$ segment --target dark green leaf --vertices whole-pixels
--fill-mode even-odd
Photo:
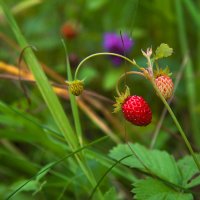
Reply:
[[[190,188],[200,184],[200,176],[199,171],[192,157],[190,156],[185,156],[185,157],[177,162],[177,164],[180,170],[181,174],[183,178],[183,186],[187,188]],[[198,158],[200,159],[200,157],[198,154]]]
[[[138,159],[135,155],[123,160],[122,163],[132,168],[136,168],[145,172],[149,170],[154,174],[160,177],[161,178],[178,185],[181,185],[182,181],[182,178],[180,173],[176,165],[175,159],[165,151],[153,150],[149,150],[143,146],[139,144],[131,144],[130,146],[137,155],[139,158],[143,163],[143,165]],[[119,160],[124,157],[133,153],[127,144],[121,144],[111,150],[110,155],[113,159],[118,160]],[[143,166],[145,165],[148,169],[148,170]]]
[[[172,188],[168,186],[162,182],[158,180],[152,178],[148,178],[146,179],[140,180],[133,184],[135,188],[131,191],[135,194],[134,199],[139,200],[193,200],[193,198],[191,194],[185,194],[180,191],[176,191]]]

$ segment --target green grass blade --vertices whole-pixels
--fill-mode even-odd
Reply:
[[[48,131],[48,133],[49,133],[53,136],[62,141],[64,140],[65,141],[63,137],[62,138],[61,133],[51,129],[51,128],[48,127],[40,124],[34,120],[30,118],[27,114],[28,113],[23,113],[16,109],[12,107],[7,105],[1,101],[0,102],[0,111],[6,112],[10,112],[10,111],[16,114],[25,119],[36,126],[37,127],[41,129],[41,130]]]
[[[9,200],[11,198],[17,193],[26,185],[32,180],[36,178],[43,173],[48,170],[54,167],[59,164],[59,163],[72,156],[73,156],[79,152],[89,147],[105,140],[106,139],[108,139],[108,136],[105,136],[92,142],[80,148],[73,152],[62,158],[57,161],[54,162],[44,169],[36,174],[36,175],[33,176],[27,181],[14,191],[5,199]]]
[[[58,99],[48,81],[43,71],[32,50],[31,49],[27,49],[24,54],[25,59],[28,66],[35,78],[38,87],[50,111],[58,127],[64,136],[68,143],[71,148],[74,149],[78,147],[77,141],[75,137],[74,131],[71,126],[69,121],[65,114],[63,109]],[[19,28],[9,10],[3,0],[0,0],[1,5],[8,22],[14,33],[19,44],[22,49],[28,45]]]
[[[74,120],[75,126],[76,131],[80,145],[82,146],[83,142],[82,137],[82,131],[80,119],[79,114],[78,108],[76,100],[76,97],[70,93],[69,94],[71,106],[72,111]],[[64,42],[64,40],[62,40],[63,45],[65,49],[66,57],[67,73],[67,77],[68,81],[73,81],[73,79],[70,65],[68,57],[68,54],[66,46]]]
[[[194,22],[199,26],[200,26],[200,20],[199,22],[200,15],[199,11],[195,6],[193,1],[183,0],[183,4],[184,3],[186,8],[189,12],[189,13],[191,16]]]
[[[80,119],[79,115],[78,108],[75,96],[70,93],[69,95],[70,97],[70,101],[73,115],[75,126],[76,131],[80,145],[82,146],[82,132]],[[83,159],[87,156],[85,155],[82,160],[82,163],[79,162],[79,163],[85,171],[85,174],[89,174],[88,175],[91,179],[92,184],[93,182],[93,187],[95,183],[96,185],[96,181],[93,174],[91,169],[87,166],[87,163],[85,159]],[[70,65],[68,57],[66,57],[67,71],[67,75],[68,81],[72,81],[73,79]],[[63,40],[62,39],[63,45],[64,47],[66,52],[66,56],[68,55],[66,46]],[[101,200],[102,196],[100,190],[98,190],[98,194]]]
[[[48,81],[46,76],[43,71],[32,50],[28,49],[24,52],[24,56],[27,64],[29,68],[34,76],[37,85],[55,121],[59,129],[62,133],[69,145],[72,151],[76,150],[79,147],[77,138],[73,129],[60,103],[49,82]],[[3,0],[0,0],[0,4],[7,20],[14,33],[19,44],[22,49],[28,45],[12,15],[10,11],[6,5]],[[85,164],[79,156],[76,156],[78,163],[86,176],[90,182],[92,186],[96,185],[96,181],[93,175]],[[98,191],[98,195],[99,199],[102,199],[102,195],[100,191]]]
[[[131,154],[129,155],[128,155],[115,162],[103,175],[99,180],[97,184],[93,190],[92,191],[89,198],[88,199],[88,200],[92,200],[94,194],[97,189],[100,185],[103,180],[108,174],[110,172],[111,172],[112,169],[123,160],[133,155]]]
[[[194,138],[194,141],[198,144],[196,145],[200,145],[200,137],[198,125],[197,117],[195,113],[196,99],[195,87],[194,76],[194,72],[192,66],[193,66],[192,61],[189,57],[189,59],[185,69],[186,86],[186,90],[188,99],[188,107],[189,109],[191,126]],[[183,13],[182,4],[180,0],[176,0],[175,2],[174,0],[176,10],[177,18],[178,29],[180,44],[181,49],[183,57],[188,54],[189,48],[187,39],[186,30],[184,22],[184,18]]]

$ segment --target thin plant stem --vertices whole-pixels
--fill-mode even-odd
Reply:
[[[25,59],[29,68],[33,74],[36,81],[38,87],[52,115],[52,116],[56,123],[58,127],[62,133],[70,147],[73,151],[77,149],[79,146],[78,141],[74,133],[74,129],[71,125],[69,120],[64,111],[58,99],[50,85],[47,78],[42,69],[36,57],[31,49],[27,49],[25,53],[24,54]],[[26,40],[22,34],[15,20],[6,4],[3,0],[0,0],[0,4],[7,20],[20,46],[23,48],[28,45]],[[75,155],[77,162],[92,186],[96,186],[96,180],[94,176],[82,160],[83,156],[79,155]],[[103,199],[103,196],[100,190],[98,190],[98,199]]]
[[[153,78],[149,78],[149,79],[157,93],[160,98],[164,104],[171,116],[174,122],[182,137],[188,149],[194,160],[194,161],[196,164],[200,172],[200,164],[192,148],[190,143],[187,138],[185,133],[184,132],[177,119],[169,105],[160,92],[155,83]],[[119,96],[120,94],[118,87],[120,81],[125,75],[130,74],[136,74],[141,75],[145,77],[145,75],[141,72],[133,71],[129,71],[131,72],[127,72],[120,77],[116,86],[116,90]]]
[[[101,177],[97,183],[97,184],[92,191],[88,199],[88,200],[92,200],[94,194],[97,189],[103,180],[112,169],[122,161],[127,158],[132,156],[132,154],[131,154],[129,155],[128,155],[115,162],[103,175],[102,177],[101,175]]]
[[[37,49],[33,46],[29,45],[25,47],[24,46],[24,50],[23,48],[22,50],[19,57],[18,63],[19,77],[18,75],[20,87],[22,88],[24,94],[27,101],[28,108],[27,108],[28,110],[31,105],[31,100],[28,93],[26,88],[22,81],[21,80],[21,63],[23,59],[23,55],[26,49],[29,48],[33,48],[31,49],[35,50]]]
[[[164,104],[171,116],[174,122],[182,137],[188,149],[194,160],[194,161],[196,164],[200,172],[200,164],[192,148],[190,143],[187,138],[185,133],[184,132],[175,115],[169,105],[160,92],[155,83],[153,79],[150,80],[153,86],[156,91],[156,92]]]
[[[187,138],[186,135],[183,130],[177,119],[169,105],[165,99],[156,85],[154,79],[153,74],[149,74],[148,78],[160,98],[164,104],[171,116],[174,122],[182,137],[189,151],[193,158],[193,159],[197,166],[200,172],[200,164],[192,148],[190,143]],[[150,56],[146,56],[143,54],[147,59],[148,61],[148,66],[149,72],[153,72],[153,59],[151,63]],[[179,0],[175,1],[178,2],[178,1]]]
[[[84,62],[88,60],[93,57],[105,55],[109,55],[119,57],[127,61],[131,64],[135,66],[140,69],[140,68],[135,62],[124,56],[119,54],[108,52],[103,52],[99,53],[96,53],[89,56],[82,60],[77,67],[75,72],[75,76],[74,78],[76,81],[78,74],[78,73],[80,69],[80,68]]]
[[[197,103],[196,102],[196,85],[194,79],[194,74],[193,63],[189,55],[189,59],[187,65],[185,69],[185,73],[184,73],[186,81],[186,93],[188,101],[188,108],[190,117],[191,127],[196,144],[200,145],[200,139],[199,130],[198,119],[195,111]],[[180,50],[183,56],[189,52],[188,38],[187,37],[185,23],[183,9],[183,2],[185,1],[177,0],[175,1],[174,2],[175,6],[178,32],[180,46]]]
[[[76,99],[75,96],[70,93],[69,94],[71,106],[72,111],[74,120],[75,128],[80,146],[83,146],[82,129],[80,119],[79,112]],[[61,41],[63,45],[65,51],[66,57],[67,74],[68,81],[72,81],[73,80],[72,75],[71,69],[69,61],[67,48],[63,39]]]
[[[155,144],[160,130],[166,114],[167,113],[167,109],[165,106],[164,108],[161,115],[158,123],[155,130],[151,141],[150,147],[152,150]],[[176,75],[176,79],[174,85],[174,92],[175,92],[181,79],[182,75],[187,63],[188,59],[188,55],[186,55],[184,59],[180,69],[177,76]],[[173,98],[172,96],[168,102],[169,106],[170,105],[173,99]]]
[[[128,71],[130,72],[125,72],[125,73],[121,75],[117,82],[116,87],[116,91],[119,96],[122,94],[119,92],[119,85],[122,78],[126,77],[126,75],[135,74],[142,76],[143,76],[145,75],[141,72],[135,71]]]
[[[85,149],[98,143],[107,139],[109,137],[105,136],[103,137],[102,137],[82,147],[72,152],[60,159],[56,161],[55,161],[52,163],[47,167],[40,171],[29,179],[29,180],[24,183],[11,193],[10,193],[6,199],[7,200],[11,198],[18,192],[26,185],[32,180],[34,179],[41,174],[50,169],[54,167],[66,159],[72,156],[74,156],[79,152],[80,152]]]

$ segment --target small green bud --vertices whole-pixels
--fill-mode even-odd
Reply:
[[[73,95],[78,96],[83,92],[84,88],[84,81],[82,80],[76,80],[72,81],[65,81],[69,89],[69,90]]]

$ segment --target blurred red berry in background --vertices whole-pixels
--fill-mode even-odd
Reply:
[[[73,39],[78,35],[79,31],[79,27],[77,23],[70,21],[65,22],[61,27],[61,30],[60,31],[62,35],[65,39]]]

